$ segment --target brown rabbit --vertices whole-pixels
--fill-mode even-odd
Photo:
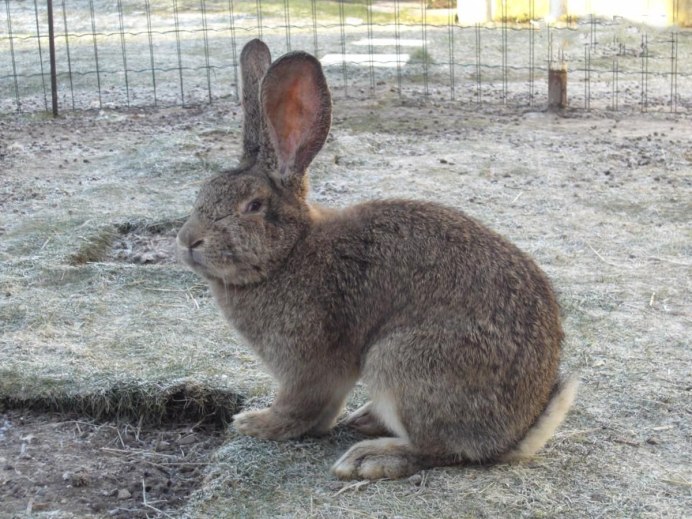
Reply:
[[[278,394],[270,408],[236,414],[234,424],[239,433],[279,440],[326,432],[335,424],[350,390],[360,378],[367,384],[372,400],[346,419],[346,423],[365,433],[382,437],[357,443],[336,462],[332,471],[340,478],[401,478],[423,468],[446,464],[513,459],[532,455],[545,443],[563,419],[575,395],[576,379],[561,382],[557,377],[562,334],[557,302],[548,279],[530,258],[506,240],[462,212],[432,203],[398,200],[368,202],[338,211],[327,211],[308,204],[306,170],[328,136],[331,118],[331,97],[319,61],[309,54],[292,51],[271,64],[269,49],[260,40],[252,40],[241,53],[244,113],[244,149],[240,166],[211,178],[202,188],[191,216],[177,235],[180,258],[207,280],[224,316],[246,338],[279,382]]]

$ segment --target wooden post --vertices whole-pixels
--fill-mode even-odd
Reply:
[[[549,82],[548,95],[548,110],[561,110],[567,108],[567,71],[565,65],[559,69],[549,69],[548,82]]]

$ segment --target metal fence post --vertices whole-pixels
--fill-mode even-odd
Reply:
[[[53,5],[52,0],[47,0],[47,15],[48,19],[49,41],[50,71],[52,108],[52,113],[53,117],[58,117],[58,103],[57,80],[56,60],[55,51],[55,42],[53,16]]]

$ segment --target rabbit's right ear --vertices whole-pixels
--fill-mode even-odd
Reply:
[[[275,168],[267,173],[281,184],[297,186],[301,185],[307,168],[326,140],[331,124],[331,97],[320,62],[313,56],[304,52],[292,52],[283,56],[272,64],[262,81],[261,88],[261,101],[269,139],[276,158]]]
[[[258,155],[263,139],[264,126],[260,104],[259,93],[260,83],[271,63],[271,55],[269,49],[265,43],[258,39],[253,39],[244,46],[241,52],[240,60],[242,87],[242,103],[244,115],[243,128],[243,155],[240,162],[254,161]]]

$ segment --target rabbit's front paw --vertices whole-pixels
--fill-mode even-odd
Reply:
[[[274,413],[270,407],[260,410],[247,411],[234,415],[233,420],[234,427],[239,433],[263,439],[268,439],[279,440],[292,438],[301,434],[295,430],[297,424],[283,420]]]
[[[233,423],[236,430],[242,434],[267,439],[271,438],[271,414],[271,408],[242,412],[233,416]]]

